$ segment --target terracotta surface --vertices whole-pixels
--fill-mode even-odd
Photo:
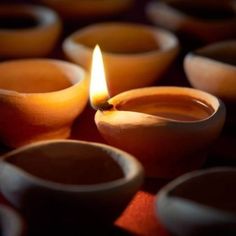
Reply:
[[[226,100],[236,102],[236,83],[235,79],[236,75],[236,40],[232,40],[230,41],[223,41],[206,46],[198,49],[192,52],[188,53],[184,60],[184,68],[189,81],[193,87],[206,91],[222,98]]]
[[[23,145],[37,141],[50,139],[67,138],[70,134],[72,123],[85,107],[88,99],[88,89],[89,83],[87,74],[82,68],[70,63],[59,60],[39,59],[24,59],[22,60],[16,60],[0,63],[0,108],[1,112],[0,123],[0,138],[1,142],[10,147],[19,147]]]
[[[34,6],[25,4],[19,7],[16,5],[4,5],[0,6],[0,18],[2,22],[0,25],[0,58],[14,58],[35,57],[39,57],[46,56],[52,51],[55,46],[61,32],[61,22],[57,14],[53,11],[47,8],[38,6]],[[16,16],[18,24],[22,24],[22,18],[25,23],[29,22],[34,21],[34,24],[29,27],[18,27],[16,28],[3,25],[4,19],[8,20],[13,18]]]
[[[235,10],[235,1],[218,1],[217,3],[213,0],[195,0],[190,1],[186,0],[163,0],[161,1],[152,1],[148,6],[146,10],[147,14],[152,22],[163,27],[173,31],[184,37],[188,37],[195,38],[203,42],[212,42],[222,40],[233,37],[235,37],[236,32],[235,29],[236,25]]]
[[[154,197],[159,189],[165,182],[158,180],[153,180],[146,180],[142,190],[138,192],[130,204],[116,223],[111,231],[108,235],[113,236],[170,236],[166,230],[161,226],[159,221],[155,217],[153,203],[154,205]],[[236,113],[234,103],[227,119],[227,123],[220,138],[213,147],[205,167],[212,166],[220,166],[225,165],[236,166],[236,160],[235,156],[236,152],[236,135],[235,131],[236,125]],[[104,142],[97,130],[94,121],[94,117],[95,111],[88,106],[74,124],[72,132],[72,137],[78,139],[92,141]],[[182,68],[183,54],[181,54],[178,59],[167,72],[162,79],[157,85],[189,85],[183,72]],[[108,18],[115,21],[119,20],[146,23],[151,23],[145,18],[144,9],[144,4],[150,0],[136,0],[136,5],[132,8],[130,12],[116,17]],[[64,34],[61,41],[67,36],[75,30],[88,24],[89,22],[79,21],[73,21],[73,23],[65,22]],[[50,56],[56,58],[64,58],[63,54],[59,48]],[[0,147],[0,153],[6,152],[7,149],[2,145]],[[0,195],[0,201],[7,204],[6,200]],[[183,48],[185,52],[188,47],[190,46],[186,43]],[[15,2],[19,2],[21,0],[14,0]],[[187,43],[191,44],[191,40]],[[105,18],[101,19],[104,21]]]
[[[64,40],[63,45],[63,51],[71,61],[80,65],[90,71],[92,54],[94,47],[98,44],[102,50],[107,83],[110,95],[113,96],[119,93],[130,89],[148,86],[152,85],[155,81],[159,80],[169,67],[176,57],[179,51],[179,43],[177,38],[171,32],[155,27],[146,26],[142,24],[122,23],[107,22],[107,23],[94,24],[77,31]]]
[[[202,166],[206,159],[206,153],[212,144],[218,137],[224,124],[225,118],[225,107],[223,103],[214,96],[199,90],[182,87],[162,86],[156,86],[131,90],[121,93],[107,100],[114,107],[110,109],[96,112],[95,121],[99,131],[107,142],[112,145],[133,154],[138,158],[143,165],[146,171],[146,176],[171,179],[192,170],[196,169]],[[202,117],[203,111],[196,105],[200,102],[214,110]],[[196,117],[188,117],[186,120],[186,113]],[[191,104],[193,100],[200,100],[195,104]]]

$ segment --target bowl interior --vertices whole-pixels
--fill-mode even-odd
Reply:
[[[187,15],[198,18],[209,20],[221,20],[230,19],[236,16],[236,13],[229,1],[221,1],[205,0],[207,1],[201,0],[195,0],[191,1],[185,0],[167,0],[166,3],[170,6]]]
[[[32,175],[45,180],[63,184],[74,185],[90,185],[103,183],[123,178],[125,176],[122,164],[119,161],[119,154],[107,149],[96,146],[79,144],[77,143],[66,143],[61,142],[57,143],[36,146],[24,150],[6,158],[6,161]]]
[[[10,12],[3,14],[2,15],[0,11],[0,29],[20,29],[24,28],[24,29],[28,28],[32,28],[38,26],[40,23],[36,16],[31,15],[26,13],[21,13],[13,14]]]
[[[236,182],[236,170],[225,170],[223,171],[219,171],[206,173],[201,175],[190,178],[176,186],[169,192],[170,196],[182,198],[195,202],[212,207],[226,211],[230,211],[231,212],[236,213],[236,204],[235,200],[236,198],[236,190],[235,186]]]
[[[115,108],[118,110],[131,111],[144,113],[157,116],[168,119],[171,119],[179,121],[194,121],[206,119],[214,113],[214,109],[211,105],[200,99],[196,98],[192,96],[177,94],[157,94],[153,95],[145,95],[141,97],[130,98],[126,100],[124,100],[117,104]]]
[[[229,64],[235,66],[236,66],[236,41],[228,41],[220,43],[219,43],[208,46],[204,48],[200,49],[195,52],[196,54],[202,56],[218,61]]]
[[[148,27],[138,26],[139,25],[113,24],[101,24],[89,28],[75,35],[74,39],[76,43],[84,45],[89,48],[94,48],[98,44],[104,52],[122,54],[135,54],[142,53],[159,50],[165,46],[162,45],[169,45],[171,40],[167,36],[160,32],[152,30]]]
[[[56,62],[52,61],[22,60],[23,61],[9,62],[0,64],[0,89],[10,90],[22,93],[40,93],[51,92],[61,90],[69,87],[73,85],[77,81],[75,81],[78,76],[78,70],[77,75],[73,74],[76,70],[68,65],[66,66]]]

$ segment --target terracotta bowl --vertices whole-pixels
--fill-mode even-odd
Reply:
[[[83,1],[85,0],[56,0],[58,1],[50,0],[39,0],[59,13],[63,18],[70,19],[88,19],[105,16],[111,16],[118,13],[122,12],[127,9],[133,4],[134,0],[111,0],[113,1],[107,0],[100,1],[94,0],[89,0]]]
[[[127,23],[101,23],[86,27],[76,32],[67,38],[63,44],[63,48],[66,55],[73,61],[79,64],[88,70],[90,70],[93,50],[96,44],[99,44],[103,52],[103,56],[108,86],[111,95],[119,94],[117,93],[134,88],[143,87],[151,84],[158,80],[169,66],[176,56],[178,52],[178,41],[176,37],[169,32],[164,30],[144,25]]]
[[[24,229],[24,224],[22,219],[18,213],[10,207],[2,204],[0,204],[0,229],[1,235],[8,236],[23,236],[25,230]]]
[[[153,22],[175,32],[189,36],[193,38],[197,38],[205,42],[210,42],[217,41],[228,38],[235,37],[236,33],[236,6],[235,2],[230,0],[226,1],[204,0],[196,0],[192,1],[184,0],[163,0],[165,1],[153,2],[149,3],[146,9],[147,14],[151,20]]]
[[[97,111],[95,121],[98,129],[107,142],[132,154],[138,158],[143,165],[145,169],[146,176],[150,177],[167,178],[173,178],[183,173],[200,167],[206,159],[206,153],[209,147],[218,136],[224,123],[225,117],[225,108],[222,102],[212,95],[195,89],[180,87],[151,87],[126,91],[108,100],[108,103],[114,107],[104,111]]]
[[[0,63],[0,108],[1,112],[0,121],[0,141],[6,145],[12,147],[18,147],[39,140],[61,138],[67,138],[70,134],[70,129],[73,121],[82,111],[87,103],[88,93],[88,80],[83,69],[77,66],[67,62],[57,60],[41,59],[29,59],[27,60],[17,60]]]
[[[158,193],[155,203],[157,215],[158,217],[166,228],[175,235],[184,236],[193,236],[201,235],[205,236],[212,235],[225,235],[232,236],[236,234],[236,205],[235,201],[236,195],[235,187],[236,181],[236,168],[214,168],[210,169],[192,172],[180,177],[167,185]]]
[[[55,12],[45,7],[33,5],[22,4],[14,5],[15,4],[7,5],[0,5],[0,57],[7,58],[32,57],[39,57],[44,56],[50,53],[54,46],[57,40],[61,30],[61,24],[60,20]]]
[[[105,229],[111,226],[115,219],[120,215],[141,185],[143,177],[142,167],[136,159],[127,153],[112,147],[106,145],[94,143],[70,140],[57,140],[36,143],[24,147],[11,152],[3,156],[3,160],[0,164],[1,175],[0,184],[3,195],[16,207],[21,211],[28,221],[30,226],[37,230],[43,231],[47,229],[57,228],[57,230],[67,230],[67,235],[71,230],[81,232],[85,231],[87,236],[96,234],[87,234],[91,231],[95,231]]]
[[[225,41],[216,43],[199,49],[193,52],[189,53],[186,57],[184,61],[184,68],[187,75],[189,81],[193,87],[204,90],[222,98],[229,101],[236,101],[236,79],[235,81],[236,73],[236,40],[232,41]]]

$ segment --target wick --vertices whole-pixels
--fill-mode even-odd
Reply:
[[[111,104],[107,101],[105,102],[95,106],[93,106],[96,110],[105,111],[109,110],[114,107],[113,106],[112,104]]]

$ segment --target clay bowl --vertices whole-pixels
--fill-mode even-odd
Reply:
[[[36,143],[20,148],[5,155],[0,165],[1,175],[0,184],[3,195],[16,207],[21,211],[28,221],[31,227],[33,224],[35,230],[43,230],[55,228],[60,231],[66,230],[67,234],[72,230],[89,233],[91,231],[95,231],[105,229],[110,227],[116,218],[120,215],[141,185],[143,177],[142,167],[136,159],[129,154],[115,148],[106,145],[81,141],[67,140],[57,140]]]
[[[206,153],[209,147],[218,136],[224,123],[225,117],[225,108],[223,103],[214,96],[199,90],[181,87],[151,87],[131,90],[119,94],[108,100],[107,102],[113,106],[109,110],[97,111],[95,121],[98,129],[107,142],[136,156],[144,166],[147,177],[168,178],[173,178],[188,171],[199,168],[203,164],[206,159]]]
[[[204,236],[215,235],[223,235],[232,236],[236,234],[236,205],[235,201],[236,195],[235,187],[236,181],[236,168],[214,168],[212,169],[203,170],[192,172],[180,177],[161,189],[157,196],[155,203],[157,215],[158,217],[166,228],[175,235],[184,236],[196,236],[200,235]]]
[[[51,52],[55,45],[61,30],[61,24],[60,20],[55,12],[45,7],[33,5],[22,4],[14,5],[15,4],[7,5],[0,5],[0,57],[7,58],[37,57],[45,56]]]
[[[1,235],[6,236],[23,236],[24,232],[24,225],[23,221],[18,213],[10,207],[2,204],[0,204],[0,229]]]
[[[199,89],[204,90],[222,98],[223,99],[229,101],[236,101],[236,83],[235,79],[236,75],[236,40],[232,41],[225,41],[216,43],[199,49],[195,51],[190,53],[185,57],[184,62],[184,68],[187,75],[188,79],[192,86]]]
[[[67,62],[57,60],[41,59],[26,59],[24,60],[17,60],[0,63],[0,108],[1,112],[0,121],[0,141],[6,145],[12,147],[18,147],[39,140],[61,138],[67,138],[70,134],[71,125],[74,120],[82,111],[87,103],[88,93],[88,80],[83,69],[77,66]]]
[[[74,33],[65,40],[63,44],[64,51],[68,58],[84,67],[88,70],[90,70],[93,49],[97,43],[103,51],[103,55],[108,87],[111,95],[119,94],[117,93],[134,88],[143,87],[151,84],[158,80],[170,65],[178,53],[178,39],[172,34],[164,30],[144,25],[127,23],[101,23],[99,24],[91,25]]]
[[[94,0],[85,0],[87,1],[81,0],[56,0],[58,1],[50,0],[40,0],[40,1],[56,11],[64,18],[67,19],[83,19],[81,20],[88,19],[88,20],[92,19],[105,16],[112,16],[116,14],[124,11],[130,7],[133,4],[134,0],[111,0],[113,1],[107,0],[100,1]]]
[[[211,42],[233,37],[236,35],[236,5],[234,1],[197,0],[192,1],[184,0],[163,0],[165,1],[153,2],[149,3],[146,9],[147,14],[152,22],[156,24],[183,35],[193,38],[197,38],[204,42]]]

